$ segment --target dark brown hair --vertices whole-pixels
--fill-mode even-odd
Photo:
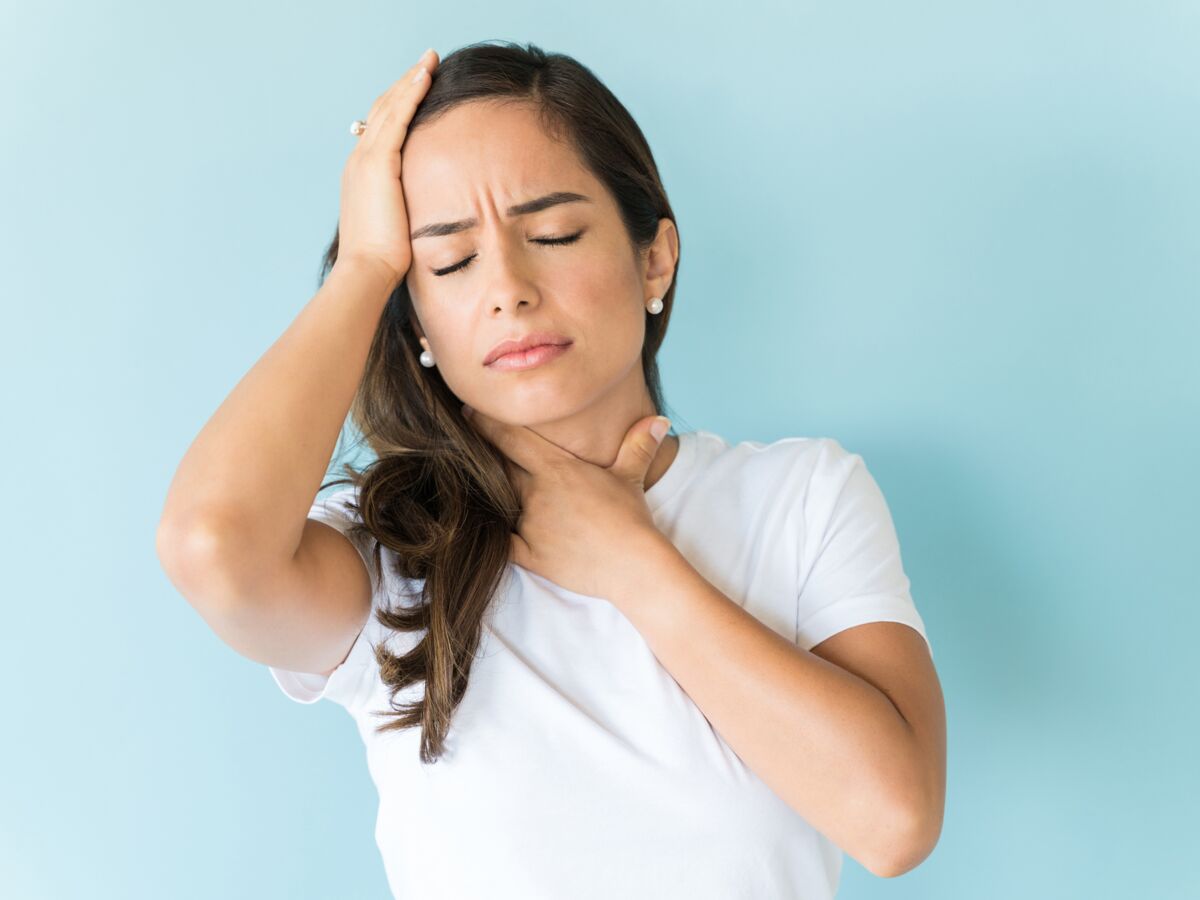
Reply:
[[[441,755],[452,716],[465,691],[481,635],[483,617],[509,562],[510,538],[520,515],[520,496],[510,481],[500,451],[470,426],[461,413],[462,401],[447,387],[438,369],[421,367],[411,297],[403,279],[385,305],[350,412],[351,423],[377,458],[360,471],[343,463],[347,476],[321,485],[354,484],[360,521],[350,526],[357,537],[366,533],[395,553],[398,576],[425,582],[419,603],[377,609],[378,621],[391,630],[426,633],[406,655],[396,656],[382,643],[373,648],[383,681],[391,690],[391,710],[373,713],[393,719],[377,728],[377,732],[422,726],[420,761],[433,764]],[[463,103],[478,100],[531,102],[548,134],[568,142],[614,198],[635,254],[646,251],[657,235],[660,218],[675,219],[646,139],[626,109],[591,71],[569,56],[508,42],[479,42],[456,50],[441,61],[409,127],[409,133]],[[676,284],[673,277],[658,315],[647,314],[641,364],[655,411],[676,418],[665,409],[656,358],[669,322]],[[398,705],[395,694],[423,680],[425,697],[417,702]],[[322,282],[337,260],[338,238],[336,234],[323,259]],[[374,571],[381,576],[381,552],[375,546]]]

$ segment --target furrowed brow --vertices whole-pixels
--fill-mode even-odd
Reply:
[[[591,198],[577,193],[566,191],[558,191],[514,205],[506,211],[509,218],[535,213],[559,204],[574,202],[591,202]],[[452,235],[475,227],[478,223],[477,219],[472,218],[451,222],[428,224],[411,232],[410,241],[425,237]]]

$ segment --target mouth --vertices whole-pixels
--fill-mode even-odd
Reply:
[[[483,365],[490,366],[504,356],[537,348],[543,345],[570,345],[573,341],[565,335],[549,330],[536,330],[499,341],[487,354],[482,361]]]
[[[534,368],[556,359],[564,354],[573,346],[569,342],[564,344],[539,344],[523,350],[515,350],[499,356],[486,365],[489,368],[500,371],[522,371]]]

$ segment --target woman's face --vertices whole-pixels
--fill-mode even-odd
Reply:
[[[673,276],[677,248],[673,223],[664,217],[655,244],[647,254],[636,255],[612,198],[569,146],[553,141],[541,128],[531,105],[472,101],[409,134],[403,147],[402,183],[412,239],[413,261],[405,279],[417,316],[417,333],[432,354],[444,380],[459,399],[494,418],[514,424],[530,425],[561,420],[591,408],[635,416],[648,397],[641,365],[647,300],[665,295]],[[483,364],[495,344],[536,332],[556,332],[573,342],[567,351],[531,369],[509,370]],[[510,208],[553,194],[583,196],[522,214]],[[439,234],[421,234],[431,226],[474,220]],[[537,242],[577,235],[576,241],[558,245]]]

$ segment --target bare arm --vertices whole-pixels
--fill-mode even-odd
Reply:
[[[709,583],[666,538],[645,540],[645,557],[624,559],[629,585],[611,598],[646,639],[653,652],[732,749],[787,804],[878,877],[893,877],[911,870],[931,853],[941,833],[945,795],[945,721],[940,686],[924,640],[911,626],[892,622],[873,622],[843,631],[807,651],[779,634]]]
[[[300,543],[308,511],[317,494],[365,366],[366,359],[383,307],[395,286],[391,271],[365,259],[336,264],[315,296],[234,388],[197,436],[180,463],[168,492],[159,529],[159,553],[168,569],[182,568],[176,581],[188,582],[187,557],[206,567],[218,556],[229,571],[245,578],[292,559]]]
[[[409,122],[428,85],[436,57],[432,49],[376,100],[343,172],[337,260],[321,287],[292,323],[240,381],[202,429],[180,463],[168,492],[155,541],[159,557],[175,585],[202,611],[219,612],[228,624],[234,607],[257,605],[277,616],[287,615],[286,603],[310,605],[318,589],[341,585],[338,595],[354,594],[354,602],[335,600],[333,605],[358,607],[359,593],[344,585],[363,586],[362,572],[329,575],[354,560],[348,540],[307,519],[364,371],[366,359],[386,302],[411,265],[409,227],[400,176],[402,146]],[[264,626],[236,628],[239,637]]]

